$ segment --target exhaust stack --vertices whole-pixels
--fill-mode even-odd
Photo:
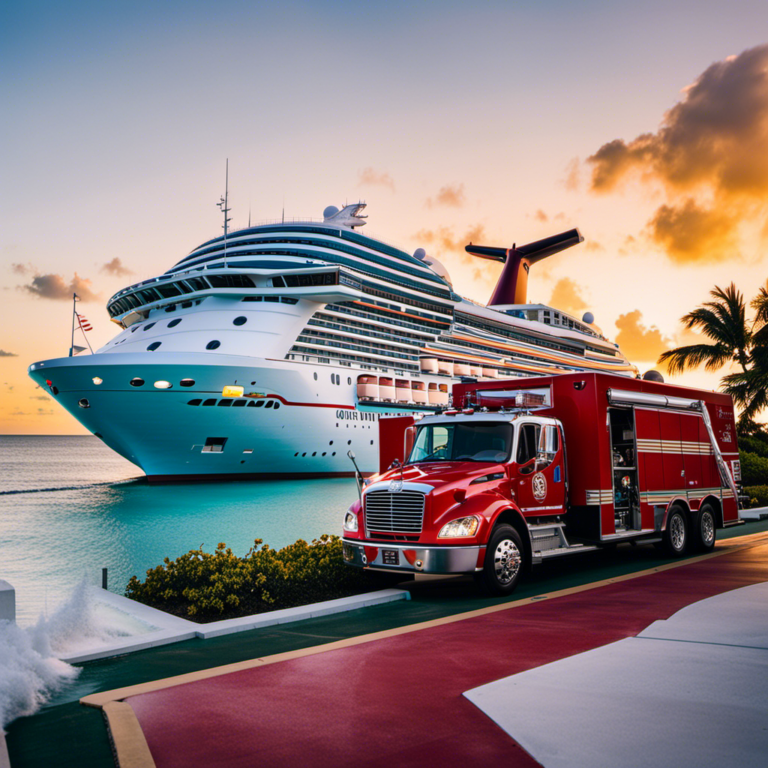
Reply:
[[[479,257],[504,263],[504,267],[488,306],[494,306],[527,303],[527,284],[530,265],[572,246],[585,241],[577,228],[566,232],[524,245],[518,247],[514,245],[509,249],[469,244],[464,249],[469,253]]]

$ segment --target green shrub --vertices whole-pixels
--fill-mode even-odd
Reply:
[[[756,454],[744,451],[740,451],[740,459],[742,482],[745,486],[761,485],[768,484],[768,458],[764,458]]]
[[[743,492],[750,498],[750,508],[768,506],[768,485],[759,485],[744,487]]]
[[[212,554],[199,547],[173,560],[165,558],[163,564],[147,571],[146,579],[142,582],[135,575],[130,579],[125,592],[127,597],[171,613],[203,621],[246,615],[327,600],[382,588],[393,583],[393,576],[362,571],[345,565],[342,558],[342,540],[337,536],[324,535],[310,544],[302,540],[276,551],[256,539],[253,548],[241,559],[221,542]]]
[[[755,435],[739,437],[738,442],[740,451],[751,453],[764,458],[768,458],[768,437]]]

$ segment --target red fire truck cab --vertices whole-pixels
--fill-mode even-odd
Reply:
[[[380,420],[380,473],[366,480],[360,498],[344,515],[344,560],[351,566],[404,572],[475,573],[487,590],[497,594],[511,593],[528,566],[552,557],[593,550],[625,541],[658,542],[674,557],[691,550],[706,551],[714,548],[717,528],[740,523],[738,501],[740,473],[732,399],[727,395],[598,373],[578,373],[547,377],[455,384],[452,409],[416,420],[412,415]]]

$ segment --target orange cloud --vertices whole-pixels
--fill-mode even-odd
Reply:
[[[671,341],[663,336],[659,330],[653,326],[649,328],[642,323],[642,314],[639,309],[625,314],[620,315],[615,324],[619,331],[615,339],[621,350],[631,362],[655,362],[661,354],[671,348]]]
[[[110,261],[106,263],[101,267],[100,271],[111,275],[120,277],[134,274],[131,270],[124,266],[119,258],[115,257]]]
[[[463,183],[458,185],[446,185],[441,188],[434,199],[428,198],[425,205],[430,208],[440,205],[450,207],[462,207],[466,202]]]
[[[483,225],[476,225],[469,228],[463,237],[456,236],[452,228],[446,227],[441,227],[436,230],[421,230],[414,236],[417,241],[424,244],[436,245],[438,252],[450,251],[462,254],[473,264],[476,260],[464,251],[464,247],[470,243],[484,240],[485,232]]]
[[[711,65],[693,84],[683,90],[683,100],[667,111],[658,132],[643,134],[628,142],[618,139],[608,142],[586,161],[591,167],[591,191],[598,193],[610,193],[630,177],[639,177],[643,184],[661,185],[669,200],[657,210],[648,225],[649,239],[663,247],[670,258],[680,263],[715,261],[725,252],[731,257],[737,253],[739,223],[746,220],[763,223],[768,206],[768,45],[761,45]]]
[[[0,357],[18,357],[18,354],[7,351],[0,349]]]
[[[36,275],[28,285],[20,286],[21,290],[27,291],[36,297],[55,300],[72,300],[73,293],[76,293],[81,300],[86,302],[99,300],[101,296],[93,291],[91,280],[79,277],[76,272],[69,284],[60,274]]]
[[[549,302],[549,305],[569,314],[577,316],[589,307],[581,292],[582,288],[576,282],[566,277],[559,280],[556,284]]]
[[[371,167],[366,167],[358,173],[358,186],[383,186],[388,188],[394,192],[395,188],[393,178],[387,173],[381,173],[376,171]]]
[[[578,191],[581,186],[581,167],[578,157],[571,160],[566,168],[566,175],[562,182],[567,191]]]

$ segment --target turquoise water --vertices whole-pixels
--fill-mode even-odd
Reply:
[[[143,576],[147,569],[199,546],[211,551],[221,541],[242,556],[258,537],[277,548],[301,538],[310,540],[324,533],[340,534],[342,515],[357,494],[354,479],[242,482],[152,486],[138,478],[141,472],[93,437],[1,436],[0,441],[0,577],[16,587],[18,622],[27,625],[65,600],[82,577],[100,585],[102,567],[109,568],[109,589],[121,593],[131,575]]]

